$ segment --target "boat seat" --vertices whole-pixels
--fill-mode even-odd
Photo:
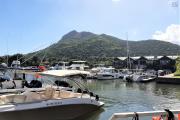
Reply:
[[[72,95],[70,96],[75,97],[81,97],[82,95],[82,93],[72,93]]]
[[[64,90],[60,91],[56,91],[53,96],[53,98],[70,98],[70,94],[72,94],[68,91],[62,91]]]
[[[42,100],[41,95],[35,92],[32,92],[28,91],[26,92],[25,92],[21,95],[25,95],[25,99],[24,102],[32,102]]]
[[[27,96],[23,95],[18,94],[20,95],[14,94],[7,94],[9,95],[4,95],[0,96],[0,104],[4,104],[13,103],[23,103],[25,101],[26,97]]]
[[[54,95],[55,91],[55,89],[51,87],[49,87],[44,90],[44,91],[36,93],[40,96],[41,100],[43,100],[52,99]]]
[[[15,103],[24,103],[26,99],[26,95],[15,95],[13,101]]]
[[[9,95],[4,95],[0,96],[0,104],[4,104],[13,103],[14,101],[14,97],[17,95],[15,94],[7,94]]]
[[[70,98],[77,97],[81,96],[81,93],[74,93],[70,91],[66,91],[62,90],[60,91],[56,91],[53,96],[53,98],[57,99],[58,98]]]

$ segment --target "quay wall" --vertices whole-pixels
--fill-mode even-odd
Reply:
[[[157,77],[156,80],[157,83],[161,83],[172,84],[180,84],[180,78],[170,77],[166,77],[160,76],[162,77]]]

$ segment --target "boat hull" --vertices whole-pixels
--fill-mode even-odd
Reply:
[[[112,77],[99,77],[96,79],[101,80],[112,80],[116,78]]]
[[[155,81],[156,77],[155,77],[153,78],[152,78],[141,80],[138,82],[145,83]]]
[[[98,74],[97,77],[98,80],[109,80],[116,79],[115,75],[109,74]]]
[[[55,106],[43,108],[33,109],[25,110],[13,111],[1,112],[0,115],[0,120],[69,120],[77,118],[90,112],[92,112],[97,110],[101,107],[91,104],[72,104],[70,105],[65,105]]]

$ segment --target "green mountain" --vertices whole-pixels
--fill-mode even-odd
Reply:
[[[126,56],[127,52],[127,41],[109,35],[103,34],[100,35],[88,32],[82,32],[72,31],[67,34],[63,36],[61,40],[60,40],[56,43],[40,51],[39,52],[39,56],[44,56],[42,55],[46,54],[46,58],[59,59],[59,60],[74,59],[79,59],[84,60],[96,58],[116,57],[121,56]],[[130,55],[133,56],[142,56],[147,55],[145,56],[152,55],[175,55],[180,54],[180,46],[178,45],[167,42],[156,40],[142,40],[140,41],[128,41],[129,45]]]

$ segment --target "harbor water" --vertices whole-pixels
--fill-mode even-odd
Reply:
[[[150,83],[128,83],[124,82],[121,80],[106,80],[102,81],[98,80],[87,80],[85,82],[90,90],[91,90],[100,95],[101,99],[105,104],[104,108],[97,111],[92,114],[87,115],[79,119],[86,120],[107,120],[111,117],[113,113],[124,112],[136,112],[145,111],[160,110],[164,110],[165,108],[172,109],[179,109],[180,107],[180,86],[178,85],[164,84],[159,84],[154,82]],[[129,118],[130,120],[133,118]],[[147,119],[142,119],[145,120]]]

